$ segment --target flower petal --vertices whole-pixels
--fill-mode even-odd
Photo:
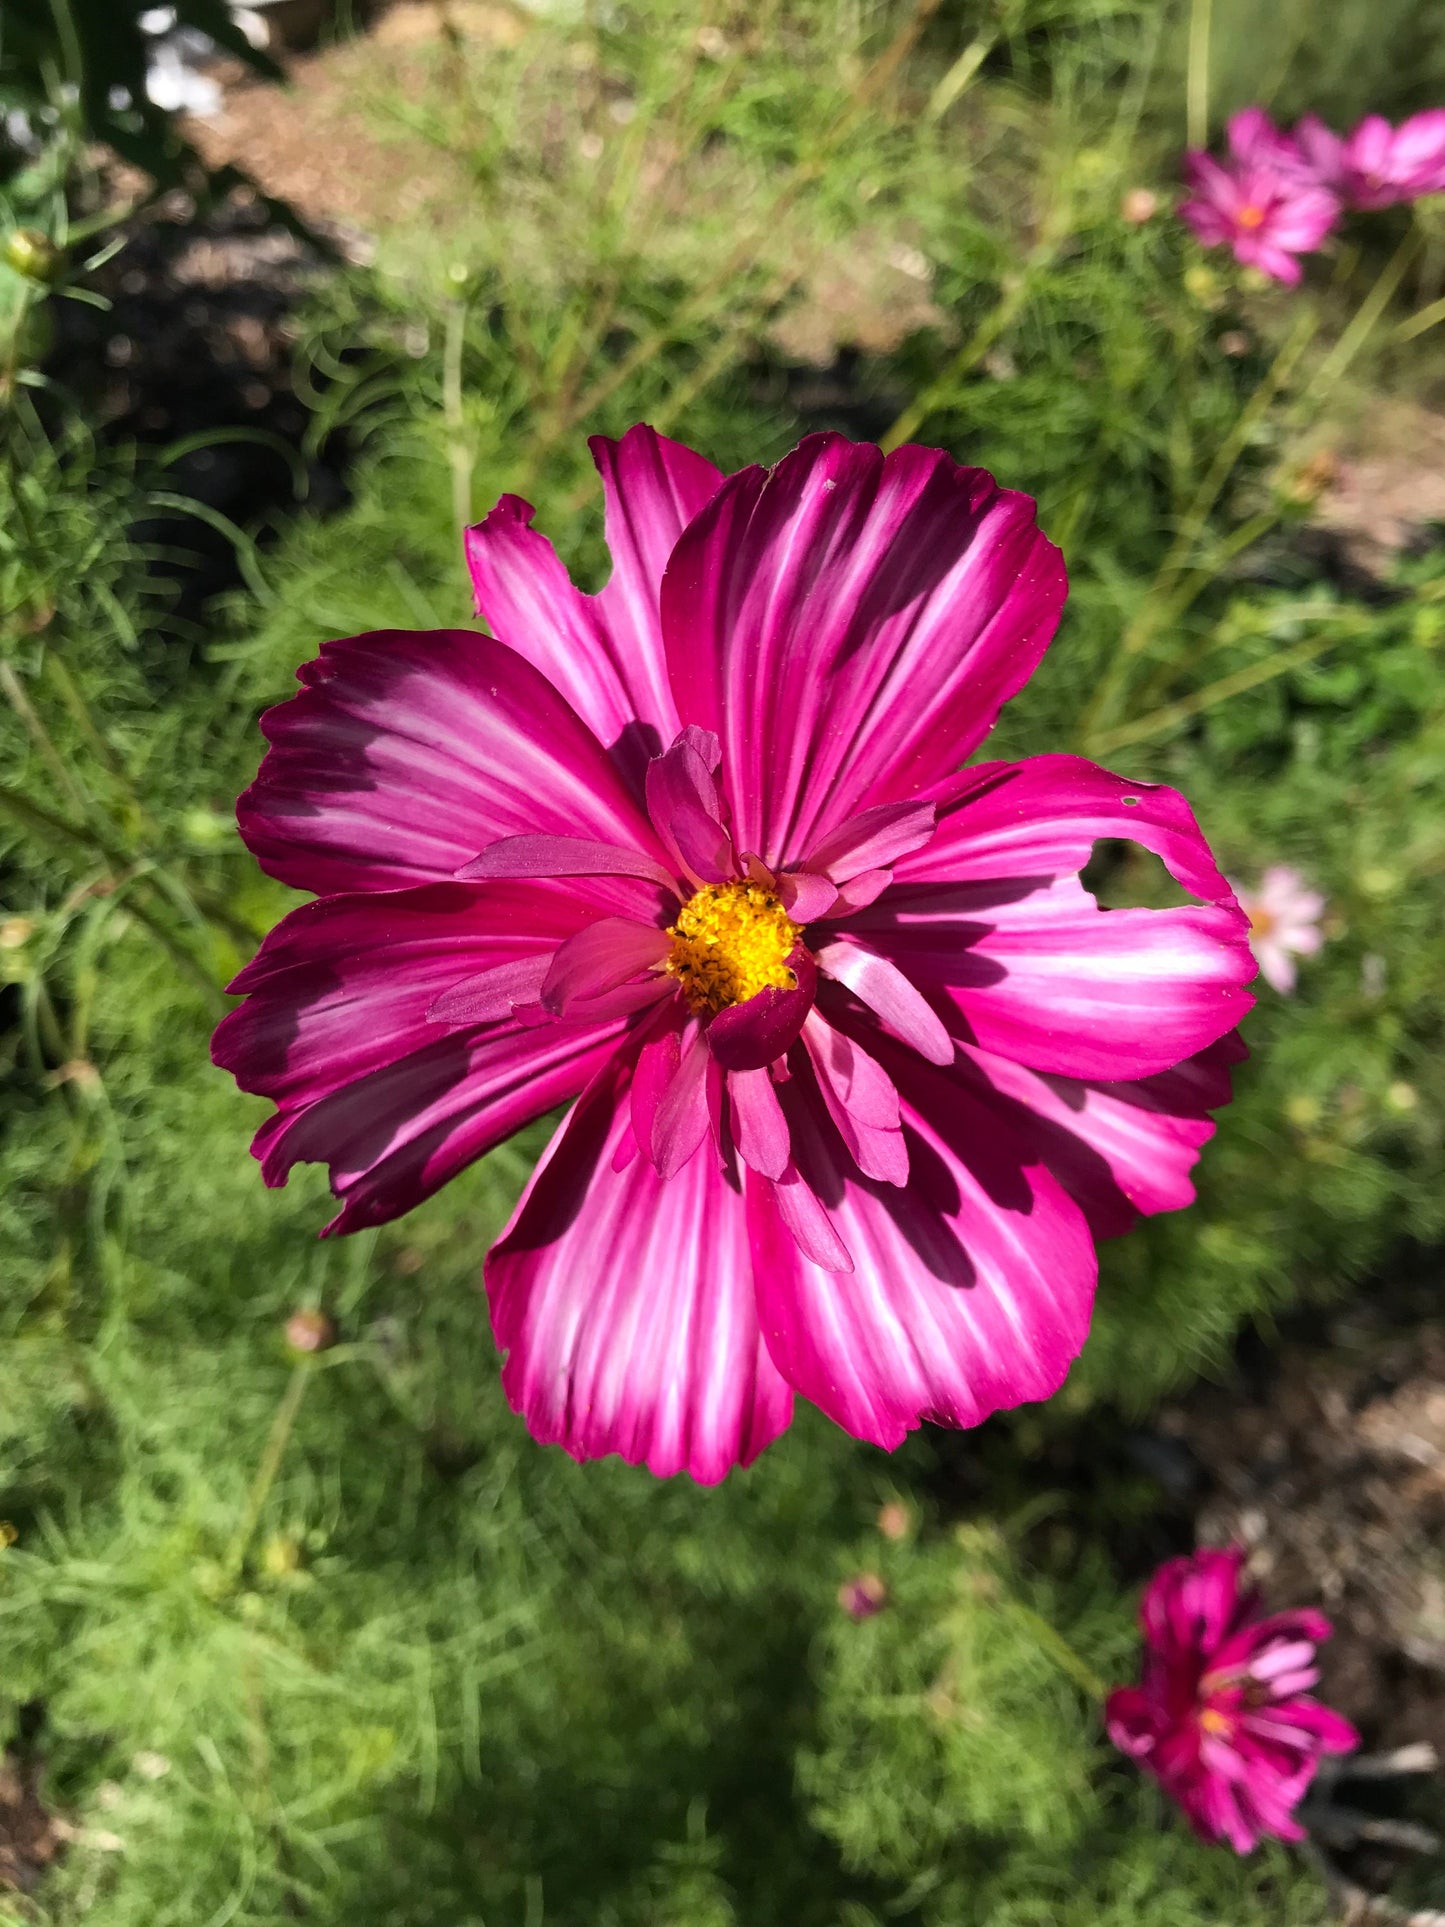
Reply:
[[[606,540],[613,564],[611,576],[595,600],[611,638],[624,689],[635,716],[656,727],[662,742],[672,741],[678,726],[662,636],[659,602],[661,581],[673,550],[684,529],[714,495],[724,479],[720,470],[693,450],[638,423],[618,441],[596,435],[588,442],[604,486]]]
[[[1082,1207],[1095,1237],[1116,1236],[1128,1230],[1139,1216],[1187,1207],[1195,1195],[1190,1173],[1215,1127],[1210,1112],[1230,1101],[1230,1067],[1246,1053],[1233,1033],[1169,1071],[1131,1082],[1090,1082],[1041,1075],[1009,1060],[966,1044],[958,1045],[960,1059],[974,1069],[994,1104]]]
[[[895,966],[853,938],[840,938],[814,951],[818,969],[845,987],[881,1021],[887,1031],[937,1065],[947,1065],[954,1059],[955,1045],[942,1021],[909,979]]]
[[[456,872],[459,880],[477,880],[622,875],[649,880],[676,895],[676,879],[656,858],[637,851],[574,836],[521,835],[504,837],[492,843]]]
[[[495,839],[526,831],[580,837],[660,857],[652,831],[596,737],[530,664],[493,639],[468,631],[381,631],[327,644],[299,673],[303,693],[265,713],[261,727],[272,744],[255,781],[237,804],[242,836],[265,869],[283,881],[319,894],[355,890],[393,890],[449,877]]]
[[[805,1020],[801,1036],[829,1116],[858,1168],[866,1176],[898,1187],[908,1180],[908,1153],[901,1127],[897,1089],[876,1061],[847,1035],[828,1024],[815,1008]]]
[[[466,530],[465,547],[478,611],[497,637],[534,667],[565,699],[604,745],[611,747],[635,734],[637,713],[630,698],[620,652],[595,599],[577,591],[551,543],[530,525],[536,510],[518,496],[504,495],[481,523]],[[655,751],[660,744],[629,740],[634,759]]]
[[[902,856],[926,846],[933,834],[937,810],[931,801],[878,805],[837,828],[809,851],[803,860],[804,868],[824,874],[839,884],[868,870],[890,866]]]
[[[453,987],[484,972],[542,964],[560,941],[597,916],[597,904],[548,885],[446,885],[384,895],[326,898],[300,907],[272,932],[234,986],[250,994],[217,1028],[211,1054],[245,1089],[271,1098],[279,1108],[252,1145],[268,1184],[281,1185],[295,1162],[326,1162],[343,1209],[327,1230],[347,1231],[396,1217],[525,1123],[574,1095],[623,1033],[622,1023],[550,1025],[533,1031],[508,1022],[482,1022],[448,1032],[429,1019],[429,1010]],[[616,895],[622,885],[596,887]]]
[[[613,1453],[662,1477],[684,1470],[701,1483],[718,1482],[736,1464],[747,1464],[790,1423],[792,1394],[773,1366],[759,1335],[743,1200],[708,1157],[695,1157],[667,1183],[639,1156],[618,1173],[611,1165],[629,1128],[624,1065],[615,1061],[589,1087],[547,1150],[505,1234],[486,1259],[486,1280],[497,1341],[506,1353],[503,1387],[535,1438],[585,1460]]]
[[[781,1178],[790,1161],[790,1139],[787,1125],[769,1070],[760,1069],[728,1073],[727,1088],[731,1103],[731,1125],[739,1155],[750,1168],[773,1181]]]
[[[809,437],[768,474],[754,467],[729,478],[682,535],[662,582],[662,618],[675,698],[686,719],[717,731],[724,747],[723,787],[732,808],[735,842],[775,868],[791,867],[805,851],[865,809],[910,799],[957,767],[987,733],[1001,704],[1028,679],[1055,628],[1065,593],[1062,559],[1036,528],[1031,499],[1000,490],[982,470],[960,468],[940,451],[905,446],[888,455],[830,434]]]
[[[802,1078],[781,1087],[800,1180],[819,1201],[853,1259],[853,1277],[840,1282],[800,1256],[766,1186],[749,1187],[759,1305],[769,1349],[786,1379],[853,1435],[892,1450],[921,1419],[962,1426],[1057,1389],[1086,1336],[1095,1278],[1094,1251],[1081,1215],[1046,1169],[957,1081],[880,1039],[880,1062],[899,1090],[910,1154],[911,1182],[901,1191],[858,1176]]]
[[[600,918],[564,941],[556,951],[539,999],[544,1009],[554,1016],[563,1016],[577,1000],[596,998],[621,986],[665,957],[672,943],[665,930],[623,917]]]

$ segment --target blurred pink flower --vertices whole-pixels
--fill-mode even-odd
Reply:
[[[866,1572],[844,1581],[838,1591],[838,1602],[845,1613],[856,1622],[875,1616],[888,1603],[888,1590],[884,1581],[876,1573]]]
[[[1294,129],[1294,141],[1317,182],[1353,209],[1371,210],[1445,191],[1445,109],[1432,109],[1417,114],[1395,127],[1379,115],[1366,116],[1346,137],[1337,136],[1315,116],[1305,116]]]
[[[278,1106],[252,1146],[273,1186],[301,1160],[329,1164],[339,1233],[395,1218],[530,1120],[575,1099],[485,1268],[506,1393],[539,1440],[711,1481],[753,1458],[786,1427],[799,1392],[855,1436],[892,1449],[923,1419],[963,1426],[1059,1388],[1089,1329],[1096,1238],[1192,1199],[1188,1174],[1227,1094],[1254,965],[1243,917],[1183,798],[1062,754],[964,767],[1044,654],[1066,597],[1062,558],[1037,528],[1033,501],[932,449],[879,449],[815,434],[776,465],[730,476],[643,426],[596,442],[613,574],[596,597],[577,591],[522,500],[508,495],[466,539],[477,600],[495,631],[378,632],[328,644],[262,726],[272,745],[238,812],[246,842],[272,875],[319,896],[281,922],[232,987],[247,998],[217,1029],[215,1059]],[[1101,910],[1077,876],[1098,839],[1122,836],[1158,854],[1195,901],[1186,908]]]
[[[1160,1782],[1202,1838],[1248,1852],[1265,1836],[1298,1841],[1305,1832],[1293,1816],[1326,1753],[1349,1753],[1360,1741],[1351,1723],[1309,1695],[1318,1678],[1315,1647],[1332,1633],[1329,1621],[1311,1609],[1263,1616],[1256,1592],[1240,1590],[1241,1548],[1172,1559],[1160,1567],[1145,1592],[1138,1617],[1145,1644],[1141,1685],[1113,1691],[1104,1711],[1112,1742]]]
[[[1337,197],[1299,170],[1297,150],[1278,130],[1253,123],[1237,132],[1238,115],[1231,125],[1231,155],[1220,161],[1198,149],[1187,152],[1183,171],[1192,195],[1180,208],[1180,215],[1205,246],[1229,245],[1238,261],[1290,286],[1301,279],[1300,256],[1317,250],[1336,223],[1341,208]]]
[[[1266,868],[1255,891],[1236,886],[1238,901],[1249,921],[1249,942],[1264,978],[1277,992],[1287,995],[1293,992],[1297,978],[1294,956],[1315,955],[1322,946],[1323,936],[1319,924],[1327,902],[1322,894],[1306,885],[1304,878],[1291,866],[1279,865]]]

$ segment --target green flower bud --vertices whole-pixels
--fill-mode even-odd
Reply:
[[[65,267],[65,255],[47,235],[34,228],[19,228],[10,232],[4,244],[4,259],[10,267],[28,279],[43,284],[50,284],[59,278]]]

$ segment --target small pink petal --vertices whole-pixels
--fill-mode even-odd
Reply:
[[[575,1001],[594,998],[616,989],[650,965],[660,962],[668,953],[672,943],[666,931],[619,917],[601,918],[564,942],[555,954],[541,992],[541,1005],[555,1015],[562,1016]]]
[[[953,1060],[956,1047],[941,1019],[901,970],[854,939],[837,939],[814,952],[819,970],[846,988],[876,1015],[890,1033],[919,1052],[929,1061],[944,1066]]]
[[[675,895],[677,881],[656,858],[637,851],[579,838],[522,834],[496,840],[456,872],[458,879],[468,881],[618,875],[656,882]]]
[[[782,1177],[790,1158],[790,1139],[787,1125],[770,1073],[765,1069],[728,1072],[727,1085],[732,1107],[732,1126],[739,1153],[745,1163],[765,1177],[776,1180]]]
[[[427,1020],[432,1023],[455,1024],[487,1023],[511,1018],[517,1005],[536,1000],[551,964],[551,956],[535,956],[493,966],[454,985],[436,998],[426,1011]]]
[[[816,996],[816,969],[811,955],[800,941],[786,960],[798,981],[794,990],[768,986],[747,1001],[724,1009],[711,1019],[706,1032],[709,1047],[723,1070],[732,1071],[761,1069],[783,1055],[798,1036]]]

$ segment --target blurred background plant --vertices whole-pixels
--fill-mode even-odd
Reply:
[[[220,112],[182,126],[138,94],[139,8],[6,4],[0,71],[40,142],[8,174],[0,524],[0,1251],[0,1607],[11,1752],[0,1786],[0,1918],[126,1927],[319,1920],[359,1927],[881,1927],[1274,1927],[1324,1918],[1319,1876],[1279,1851],[1243,1863],[1195,1844],[1101,1739],[1093,1686],[1133,1674],[1132,1597],[1151,1563],[1206,1526],[1251,1537],[1287,1603],[1318,1599],[1341,1621],[1333,1694],[1376,1744],[1445,1742],[1445,1573],[1431,1539],[1445,1461],[1429,1297],[1445,1236],[1445,548],[1428,526],[1439,459],[1438,209],[1381,216],[1380,243],[1341,244],[1295,296],[1203,255],[1169,213],[1188,100],[1203,94],[1210,130],[1266,76],[1288,113],[1432,105],[1430,8],[1390,0],[1397,39],[1421,58],[1387,63],[1375,8],[1076,0],[798,0],[731,12],[681,0],[533,13],[475,0],[407,0],[289,67],[289,92],[219,69]],[[534,1448],[503,1402],[476,1277],[541,1138],[529,1133],[396,1227],[325,1247],[319,1175],[267,1194],[243,1147],[261,1113],[206,1061],[222,985],[290,900],[239,849],[231,808],[260,755],[255,720],[327,634],[471,622],[459,528],[512,489],[592,587],[601,563],[599,500],[584,441],[644,418],[731,466],[775,457],[811,428],[938,443],[1036,495],[1074,583],[1061,637],[990,753],[1074,749],[1185,790],[1241,886],[1286,863],[1328,901],[1293,997],[1262,990],[1237,1097],[1200,1167],[1200,1204],[1107,1247],[1095,1334],[1062,1396],[965,1436],[925,1433],[888,1461],[806,1416],[754,1469],[711,1494]],[[1351,1873],[1413,1906],[1445,1904],[1445,1867],[1345,1840]],[[300,278],[267,201],[369,245]],[[165,234],[194,267],[166,281],[166,360],[132,313]],[[1104,902],[1153,901],[1163,871],[1110,847],[1090,874]],[[225,193],[153,202],[182,138]],[[176,421],[173,392],[196,360],[237,410]],[[216,306],[238,232],[270,305]],[[1379,1794],[1385,1818],[1439,1826],[1438,1783]],[[217,469],[261,436],[271,464],[218,507]],[[1299,1437],[1338,1444],[1314,1512]],[[294,492],[340,446],[345,478],[298,510]],[[200,0],[177,17],[255,65]],[[93,332],[32,328],[62,291]],[[860,1573],[878,1580],[876,1611],[839,1606]]]

